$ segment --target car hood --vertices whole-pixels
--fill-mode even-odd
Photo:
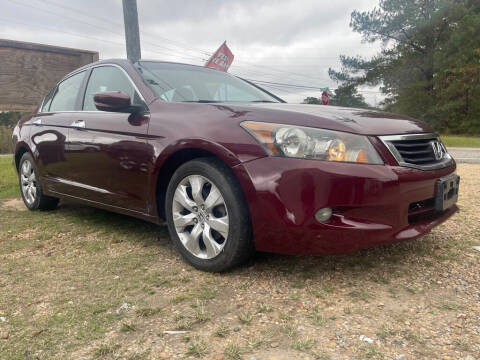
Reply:
[[[433,131],[427,124],[413,119],[406,116],[366,109],[350,108],[331,106],[302,104],[272,103],[257,103],[237,105],[229,104],[212,104],[211,105],[223,110],[227,109],[236,114],[242,114],[245,116],[234,116],[237,118],[260,121],[274,121],[281,123],[304,126],[308,126],[348,132],[367,135],[386,135],[412,133],[424,133]]]

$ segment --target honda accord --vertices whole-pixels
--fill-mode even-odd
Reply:
[[[347,253],[371,246],[413,239],[426,233],[456,212],[459,182],[454,161],[435,132],[426,124],[407,117],[372,110],[312,105],[288,104],[273,94],[248,81],[220,71],[191,65],[152,61],[104,60],[81,68],[64,77],[45,97],[36,111],[20,120],[13,133],[16,166],[23,201],[29,210],[50,210],[56,207],[61,198],[140,218],[158,224],[166,220],[173,244],[190,264],[205,271],[225,271],[247,260],[255,250],[288,254],[332,254]]]

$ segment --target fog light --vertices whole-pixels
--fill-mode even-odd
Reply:
[[[316,220],[320,222],[325,222],[327,221],[331,218],[332,214],[332,209],[328,207],[324,208],[322,208],[317,211],[315,215]]]

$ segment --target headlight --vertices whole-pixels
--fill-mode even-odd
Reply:
[[[366,136],[352,134],[343,132],[313,128],[280,124],[247,121],[240,124],[261,143],[271,155],[298,158],[315,159],[329,161],[351,162],[375,164],[383,164],[382,160]]]

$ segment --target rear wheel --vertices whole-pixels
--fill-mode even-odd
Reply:
[[[187,162],[176,170],[168,186],[166,200],[166,216],[170,234],[174,244],[185,259],[195,267],[202,270],[218,272],[227,270],[247,260],[253,252],[249,214],[240,186],[228,167],[216,159],[210,158],[203,158]]]
[[[41,184],[38,180],[38,173],[33,158],[29,153],[25,153],[22,157],[19,163],[19,169],[18,173],[19,177],[19,182],[22,198],[26,206],[30,210],[53,210],[57,205],[60,199],[44,195]]]

